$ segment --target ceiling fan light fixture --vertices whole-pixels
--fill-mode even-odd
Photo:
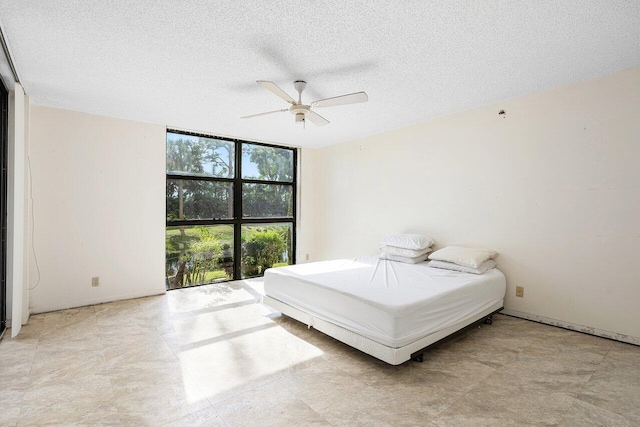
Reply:
[[[294,115],[295,123],[302,123],[304,129],[307,117],[315,126],[324,126],[330,123],[328,120],[321,116],[311,109],[313,107],[327,107],[365,102],[369,99],[365,92],[360,92],[329,98],[318,100],[309,104],[302,104],[302,93],[308,83],[302,80],[295,80],[294,86],[299,95],[297,102],[276,84],[270,81],[258,80],[257,83],[290,104],[290,108],[244,116],[240,118],[249,118],[281,112],[288,111]]]

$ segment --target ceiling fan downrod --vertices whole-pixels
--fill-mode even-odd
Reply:
[[[298,104],[301,104],[301,96],[302,92],[306,87],[307,84],[306,81],[301,80],[297,80],[295,81],[294,82],[294,87],[298,92],[299,93]]]

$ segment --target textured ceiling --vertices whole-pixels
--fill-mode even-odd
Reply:
[[[640,1],[537,0],[517,1],[270,1],[34,0],[0,0],[0,17],[23,86],[35,104],[154,123],[196,131],[299,146],[317,147],[343,142],[448,114],[640,65]],[[316,110],[332,123],[319,129],[309,123],[304,131],[288,113],[241,120],[240,116],[288,107],[286,103],[254,82],[258,80],[272,80],[294,97],[293,79],[308,80],[303,102],[364,90],[369,94],[369,103]]]

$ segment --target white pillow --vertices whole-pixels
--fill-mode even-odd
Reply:
[[[430,248],[419,250],[407,249],[391,246],[383,246],[379,249],[387,254],[406,257],[413,258],[421,256],[427,254],[433,250]]]
[[[496,267],[496,262],[491,259],[484,262],[477,268],[473,268],[460,265],[453,263],[443,261],[439,261],[435,260],[429,261],[428,266],[430,267],[450,270],[469,273],[476,274],[483,274],[488,270],[492,269]]]
[[[400,248],[416,250],[422,250],[430,247],[435,243],[432,239],[424,235],[412,234],[394,234],[383,237],[379,242],[383,245],[392,246]]]
[[[427,253],[421,256],[410,258],[412,257],[406,257],[388,254],[383,252],[379,257],[380,259],[384,259],[392,261],[402,262],[405,263],[414,264],[428,260],[427,259]]]
[[[474,268],[478,268],[482,263],[499,255],[496,251],[484,249],[480,249],[457,246],[449,246],[436,251],[429,255],[429,260],[434,260],[450,262],[460,265]]]

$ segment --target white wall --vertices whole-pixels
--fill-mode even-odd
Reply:
[[[28,120],[29,100],[19,83],[13,82],[13,88],[9,93],[8,128],[7,177],[7,268],[6,272],[7,294],[7,323],[11,328],[11,334],[13,338],[19,333],[22,324],[26,324],[28,317],[28,295],[26,289],[27,284],[25,270],[26,265],[25,256],[26,249],[25,242],[25,218],[26,206],[25,193],[26,152],[28,145]]]
[[[640,343],[640,264],[637,259],[640,254],[640,68],[523,97],[316,151],[317,188],[321,195],[315,226],[319,230],[318,259],[346,257],[377,252],[379,236],[395,232],[416,232],[431,235],[440,247],[451,244],[486,246],[502,252],[497,261],[509,280],[505,305],[512,313],[553,322],[557,321],[596,328],[596,332]],[[515,298],[515,285],[525,286],[525,298]],[[500,109],[507,111],[504,118],[498,115]]]
[[[22,261],[23,281],[22,285],[23,289],[22,306],[22,325],[27,324],[30,315],[29,304],[29,294],[28,290],[30,281],[29,255],[31,236],[31,212],[30,194],[29,190],[30,186],[30,173],[29,169],[28,158],[30,151],[30,119],[31,105],[29,96],[25,94],[24,99],[24,139],[23,168],[23,176],[22,203],[24,207],[23,240],[22,248],[23,252]]]
[[[31,312],[35,313],[127,298],[164,293],[165,163],[165,128],[161,126],[32,105],[30,131],[35,227],[34,238],[41,279],[37,287],[31,291]],[[34,286],[38,277],[33,260],[30,264],[30,287]],[[100,276],[100,287],[91,287],[92,276]]]
[[[313,149],[303,149],[299,151],[300,160],[299,163],[300,167],[298,191],[298,218],[296,231],[297,235],[296,262],[299,264],[314,261],[317,255],[316,251],[318,247],[319,230],[315,225],[320,207],[320,195],[318,189],[318,181],[317,177],[320,172],[316,167],[316,158],[318,151]]]

